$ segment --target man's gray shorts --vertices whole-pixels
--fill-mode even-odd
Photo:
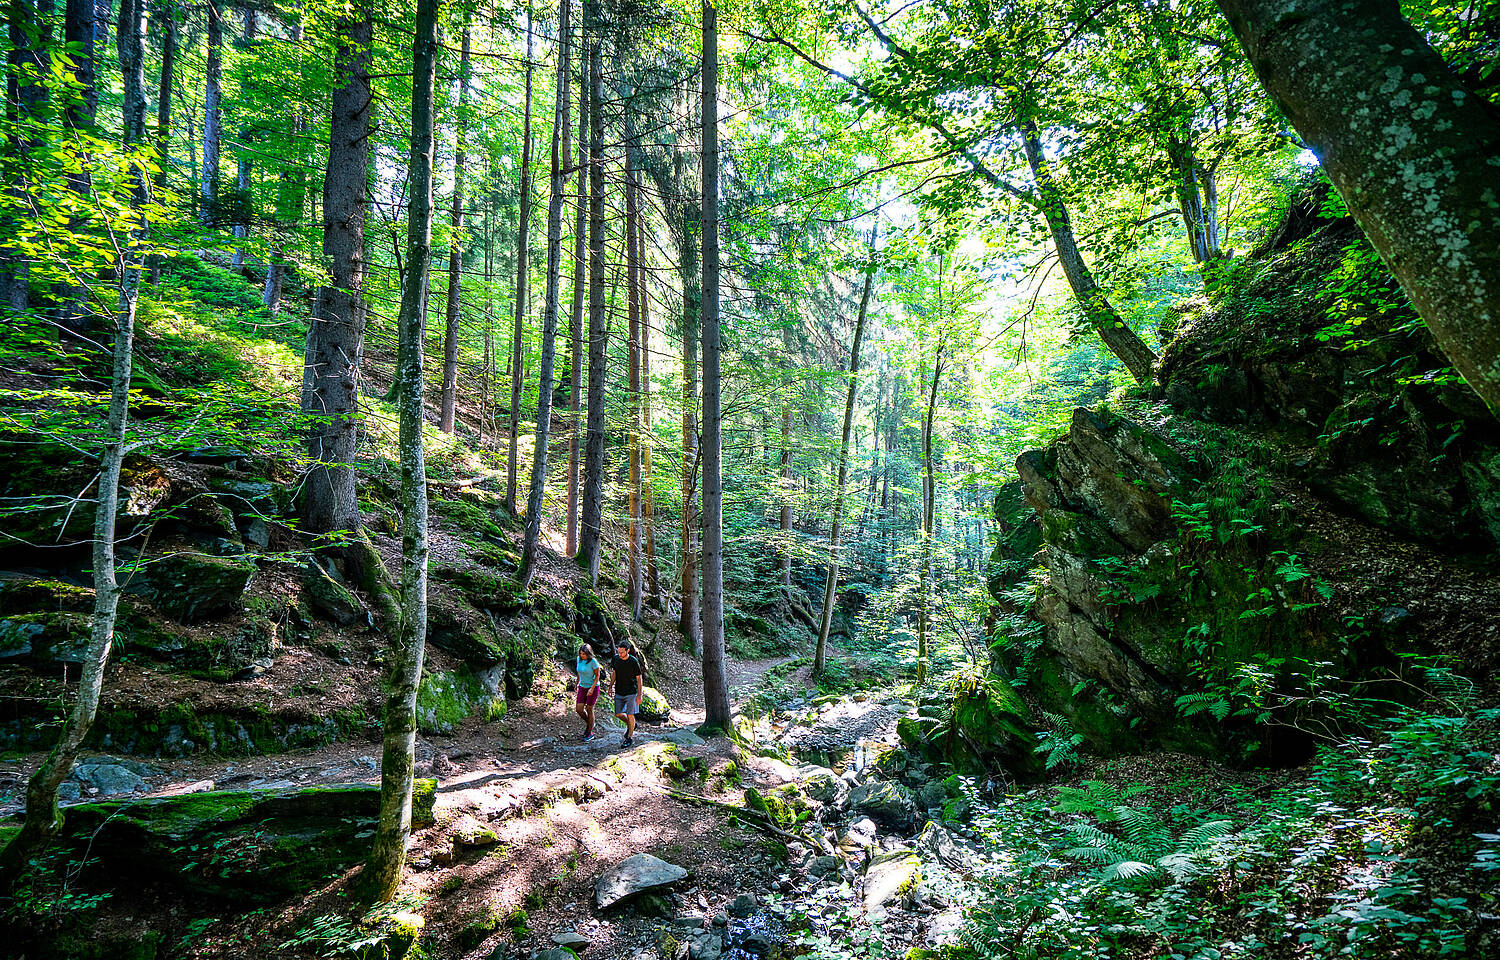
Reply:
[[[627,696],[614,695],[614,714],[621,715],[634,715],[638,713],[637,694],[631,694]]]

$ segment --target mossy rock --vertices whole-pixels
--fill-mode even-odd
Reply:
[[[80,664],[85,660],[92,620],[88,614],[63,611],[20,613],[0,620],[0,660],[23,659],[35,662]]]
[[[324,619],[338,626],[347,626],[359,623],[369,623],[370,615],[365,606],[351,590],[335,580],[318,564],[310,561],[303,575],[302,589],[310,608]]]
[[[232,902],[266,903],[302,893],[366,858],[379,810],[379,787],[366,785],[341,785],[289,790],[216,791],[175,797],[76,805],[67,809],[62,837],[73,858],[89,857],[82,872],[97,884],[158,882],[192,896]],[[413,789],[412,826],[431,825],[436,784],[433,780],[418,780]],[[81,867],[76,858],[65,869]]]
[[[509,615],[525,609],[529,603],[529,597],[526,590],[512,578],[482,567],[458,567],[446,565],[433,570],[433,581],[457,589],[471,605],[477,609],[493,611],[498,614]]]
[[[431,512],[453,526],[462,539],[474,541],[486,537],[501,541],[504,537],[504,531],[499,524],[496,514],[475,503],[461,500],[433,500],[430,504]]]
[[[811,812],[806,799],[794,785],[786,785],[774,791],[763,793],[753,787],[744,789],[744,802],[746,809],[763,815],[774,824],[784,829],[795,825],[811,817]]]
[[[130,582],[129,591],[146,597],[162,613],[183,624],[192,624],[236,612],[257,566],[245,557],[226,557],[194,552],[181,552],[148,559],[138,570],[127,576]]]
[[[955,699],[952,709],[952,725],[956,736],[949,740],[950,755],[961,757],[965,752],[980,765],[995,761],[1001,762],[1011,773],[1023,779],[1034,779],[1042,774],[1042,764],[1035,752],[1038,740],[1029,722],[1029,709],[1010,686],[997,678],[991,678],[973,691]]]
[[[509,646],[496,632],[493,622],[478,611],[460,604],[438,601],[429,610],[427,642],[452,654],[471,666],[481,668],[505,662]]]
[[[424,676],[419,687],[416,709],[418,728],[424,733],[451,734],[460,722],[479,713],[491,720],[496,697],[475,672],[467,668],[461,668],[455,671],[444,671]]]
[[[665,696],[653,687],[646,686],[642,688],[639,709],[640,716],[644,719],[655,722],[667,719],[670,714],[670,706]]]

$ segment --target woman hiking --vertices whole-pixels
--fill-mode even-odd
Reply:
[[[604,668],[596,658],[590,645],[584,643],[579,650],[575,668],[578,678],[575,702],[575,711],[585,724],[582,740],[586,742],[594,740],[594,709],[599,693]]]

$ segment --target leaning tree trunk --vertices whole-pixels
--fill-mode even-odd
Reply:
[[[204,121],[202,145],[202,163],[199,194],[201,219],[207,225],[213,225],[218,215],[218,186],[221,151],[221,88],[223,33],[220,0],[209,0],[206,6],[207,24],[207,45],[204,93]]]
[[[518,578],[523,588],[530,584],[538,555],[548,463],[552,396],[554,385],[555,344],[558,322],[561,277],[563,196],[566,188],[565,161],[570,151],[570,71],[569,40],[571,0],[561,0],[559,15],[555,110],[551,141],[549,195],[547,218],[547,259],[546,292],[538,376],[539,386],[534,452],[528,500],[522,560]]]
[[[517,515],[517,482],[518,444],[522,387],[524,377],[523,356],[524,323],[527,309],[527,287],[529,268],[529,229],[531,194],[530,171],[531,153],[532,67],[533,39],[531,15],[528,9],[526,33],[526,55],[522,158],[520,173],[515,298],[511,352],[511,388],[508,437],[506,510],[513,516]]]
[[[398,324],[399,342],[397,371],[402,545],[401,620],[385,679],[380,813],[373,848],[360,881],[364,894],[373,902],[388,902],[399,888],[410,829],[415,756],[416,702],[422,669],[427,621],[428,501],[423,439],[424,413],[423,351],[431,252],[434,133],[433,108],[436,77],[438,0],[418,0],[414,35],[411,146],[407,171],[410,188],[405,285]]]
[[[341,41],[334,54],[334,71],[343,83],[332,91],[329,150],[323,188],[323,248],[331,283],[319,289],[305,347],[302,412],[311,418],[307,446],[311,468],[303,488],[301,511],[305,529],[318,534],[361,529],[354,468],[359,426],[359,383],[364,324],[359,302],[365,271],[365,227],[371,103],[370,44],[373,33],[371,7],[367,0],[352,6],[349,17],[339,23]]]
[[[1138,383],[1149,383],[1156,357],[1149,347],[1124,322],[1103,290],[1099,288],[1077,245],[1068,210],[1051,171],[1050,163],[1044,156],[1039,133],[1034,123],[1025,120],[1021,130],[1024,150],[1036,184],[1038,209],[1044,216],[1054,241],[1059,261],[1076,299],[1087,320],[1110,350],[1125,366]]]
[[[840,527],[847,476],[849,447],[857,392],[861,345],[875,273],[875,238],[872,232],[870,256],[871,262],[866,271],[851,349],[849,367],[849,381],[842,429],[836,489],[830,532],[831,553],[825,586],[824,599],[812,671],[813,679],[822,678],[826,662],[826,651],[836,600],[840,563]]]
[[[1466,89],[1428,42],[1403,18],[1396,0],[1218,0],[1263,85],[1320,161],[1354,217],[1409,296],[1449,360],[1493,412],[1500,416],[1500,203],[1496,199],[1497,159],[1500,155],[1500,114],[1490,102]]]
[[[577,194],[574,240],[574,263],[573,296],[570,320],[570,394],[566,552],[569,557],[576,556],[579,544],[578,518],[579,513],[580,418],[582,397],[582,377],[584,365],[583,324],[586,292],[585,273],[587,268],[586,249],[589,167],[588,144],[590,83],[587,51],[588,45],[586,29],[581,29],[579,49],[580,82],[576,188]]]
[[[704,726],[711,730],[728,730],[731,719],[726,677],[722,547],[722,467],[720,353],[721,349],[719,295],[720,273],[718,190],[717,14],[711,0],[702,0],[703,59],[701,120],[703,161],[702,178],[703,309],[702,316],[703,358],[703,548],[702,552],[703,608],[702,662],[706,719]]]
[[[129,175],[134,223],[119,248],[117,305],[112,344],[112,361],[105,445],[100,455],[92,544],[92,570],[95,595],[89,642],[82,661],[76,698],[58,734],[58,742],[29,778],[26,794],[26,817],[21,830],[0,853],[0,891],[10,891],[32,861],[59,832],[63,819],[57,805],[57,789],[72,771],[74,760],[95,719],[114,636],[121,588],[116,579],[115,537],[121,470],[126,455],[134,329],[148,227],[144,212],[149,202],[150,178],[144,165],[134,164]],[[145,5],[128,0],[121,6],[119,28],[122,80],[123,143],[127,152],[145,142]]]
[[[589,256],[590,276],[587,416],[581,526],[578,560],[587,569],[590,585],[596,584],[599,570],[604,478],[604,400],[608,331],[605,321],[603,134],[601,103],[603,98],[602,75],[602,58],[599,39],[591,34],[590,41],[590,153],[590,221]],[[598,15],[593,3],[585,6],[585,22],[596,25]]]
[[[454,189],[451,202],[448,277],[443,353],[444,359],[439,429],[448,434],[454,433],[457,395],[457,369],[461,288],[465,158],[464,141],[464,116],[470,67],[470,35],[467,25],[462,34],[460,67],[457,82],[455,128]]]

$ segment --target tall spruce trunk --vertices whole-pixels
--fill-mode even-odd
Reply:
[[[872,231],[870,255],[871,261],[866,270],[850,355],[848,376],[849,380],[842,429],[836,487],[830,530],[830,544],[831,552],[826,579],[823,604],[812,672],[813,678],[822,678],[826,663],[826,650],[836,603],[840,561],[840,539],[844,497],[847,480],[849,448],[857,393],[861,346],[875,272],[875,237]]]
[[[787,398],[782,404],[780,459],[780,491],[779,534],[781,541],[781,552],[779,564],[781,586],[790,600],[792,581],[792,542],[793,496],[792,472],[793,460],[791,443],[792,427],[792,402]],[[793,343],[790,328],[783,331],[783,344],[786,351],[788,365],[792,362]]]
[[[681,523],[680,608],[679,627],[694,652],[701,655],[702,647],[697,539],[699,527],[697,500],[700,453],[698,439],[698,350],[702,303],[700,254],[692,221],[700,219],[690,200],[683,204],[683,226],[679,256],[679,274],[682,290],[681,346],[682,358],[682,396],[681,419],[682,445],[681,495],[682,507]],[[685,196],[690,196],[680,149],[674,159],[675,181]]]
[[[401,537],[402,541],[401,620],[386,675],[382,716],[381,804],[373,848],[360,881],[363,893],[373,902],[388,902],[399,888],[410,829],[415,756],[416,702],[422,669],[427,621],[428,501],[423,438],[424,414],[423,358],[433,215],[434,107],[439,0],[418,0],[413,45],[412,125],[408,175],[410,190],[405,284],[398,323],[397,396],[401,474]]]
[[[933,375],[922,432],[923,484],[922,488],[923,504],[921,522],[921,552],[919,578],[918,648],[915,685],[920,686],[927,680],[928,666],[932,577],[932,540],[935,499],[935,484],[932,449],[933,443],[933,426],[938,389],[943,367],[944,340],[940,339],[935,354]]]
[[[70,131],[85,132],[94,126],[98,103],[97,52],[95,44],[95,0],[66,0],[64,19],[64,39],[71,45],[76,45],[72,55],[73,77],[79,89],[77,95],[69,100],[63,121]],[[57,317],[60,331],[87,336],[100,312],[88,282],[79,282],[58,291]],[[79,197],[87,198],[92,191],[92,179],[87,163],[68,175],[68,188]],[[81,233],[85,230],[84,218],[74,218],[71,223],[72,232]]]
[[[1050,162],[1045,158],[1037,127],[1029,120],[1021,124],[1022,144],[1037,187],[1037,207],[1046,221],[1054,242],[1059,261],[1076,299],[1087,320],[1110,350],[1124,365],[1138,383],[1150,383],[1156,355],[1124,322],[1105,293],[1098,285],[1079,248],[1063,196],[1052,174]]]
[[[526,55],[522,158],[520,171],[515,300],[510,366],[511,378],[507,464],[506,510],[513,516],[518,515],[517,484],[520,405],[524,378],[523,359],[524,324],[527,310],[527,288],[529,269],[529,231],[531,196],[531,139],[533,34],[531,14],[528,8],[526,26]]]
[[[467,24],[462,33],[460,66],[456,93],[454,183],[450,215],[450,238],[443,354],[444,359],[440,417],[440,430],[451,435],[455,428],[461,287],[465,164],[464,117],[470,68],[470,34]]]
[[[221,151],[221,123],[223,23],[220,0],[208,0],[206,7],[207,24],[204,96],[204,118],[202,140],[202,164],[199,189],[200,217],[205,225],[214,225],[219,213],[219,178]]]
[[[1493,412],[1500,416],[1500,204],[1495,200],[1496,158],[1500,156],[1500,112],[1485,98],[1467,90],[1429,43],[1403,18],[1396,0],[1217,0],[1265,88],[1317,157],[1354,217],[1410,298],[1449,360]]]
[[[329,148],[322,193],[323,250],[331,283],[319,288],[305,346],[302,412],[314,420],[309,428],[307,448],[312,467],[303,488],[301,511],[305,529],[317,534],[361,529],[354,466],[359,429],[359,383],[365,318],[359,304],[365,273],[365,232],[370,123],[372,14],[369,0],[351,6],[348,17],[338,22],[340,41],[334,55],[334,72],[342,83],[332,91]]]
[[[599,570],[604,479],[605,381],[608,335],[605,315],[603,132],[601,103],[603,98],[601,45],[595,31],[590,29],[590,155],[589,322],[587,418],[581,526],[578,560],[587,569],[590,585],[596,585]],[[585,4],[585,21],[590,28],[598,25],[597,0]]]
[[[654,538],[654,500],[652,482],[652,447],[653,441],[650,362],[651,356],[650,296],[647,287],[649,274],[644,221],[637,228],[637,261],[641,279],[640,287],[641,399],[641,512],[643,528],[643,545],[645,561],[645,592],[651,604],[660,608],[661,601],[659,575]]]
[[[559,11],[555,109],[551,140],[549,194],[547,218],[547,258],[546,291],[538,375],[539,385],[534,454],[529,488],[522,560],[518,578],[523,588],[531,583],[539,550],[545,488],[548,464],[556,340],[560,298],[562,247],[562,217],[566,178],[565,163],[570,150],[570,109],[571,103],[569,42],[571,0],[561,0]]]
[[[9,38],[6,117],[13,125],[5,146],[8,153],[5,190],[10,196],[13,209],[26,210],[33,190],[31,153],[40,143],[33,123],[43,120],[48,93],[49,49],[53,44],[51,28],[52,0],[12,0],[5,5]],[[21,241],[12,246],[6,241],[17,240],[18,221],[6,214],[0,226],[3,247],[0,251],[0,304],[14,315],[24,314],[30,307],[30,255]],[[36,81],[18,83],[24,72],[36,74]]]
[[[722,542],[722,466],[720,352],[720,269],[718,191],[718,84],[717,15],[711,0],[702,0],[703,67],[702,72],[702,147],[703,341],[703,548],[702,552],[703,606],[702,662],[706,719],[704,727],[710,730],[727,731],[731,720],[725,660]]]
[[[29,778],[26,793],[26,818],[20,831],[0,853],[0,893],[12,890],[35,856],[39,855],[62,828],[63,816],[57,805],[57,789],[71,773],[75,759],[95,719],[114,638],[121,589],[116,576],[115,539],[121,469],[129,447],[127,441],[134,330],[148,228],[144,212],[150,201],[150,177],[144,165],[133,165],[129,177],[134,224],[120,245],[116,270],[118,289],[112,344],[112,359],[105,443],[99,457],[92,545],[92,576],[95,595],[88,642],[80,668],[78,688],[55,745]],[[121,58],[123,143],[127,150],[144,143],[146,119],[145,64],[145,12],[143,2],[127,0],[121,6],[118,33]]]
[[[566,529],[566,552],[569,557],[576,556],[578,549],[580,434],[583,372],[584,366],[583,323],[586,294],[586,247],[589,167],[588,144],[590,79],[587,51],[588,43],[585,25],[580,23],[579,64],[580,81],[576,187],[577,196],[574,235],[574,262],[573,295],[570,323],[570,401],[568,463],[568,491]]]
[[[627,289],[628,336],[627,353],[628,362],[627,445],[629,495],[627,602],[633,619],[639,619],[642,605],[640,413],[641,361],[640,334],[640,272],[638,260],[638,209],[633,158],[635,152],[633,128],[627,114],[625,161],[625,241]]]

